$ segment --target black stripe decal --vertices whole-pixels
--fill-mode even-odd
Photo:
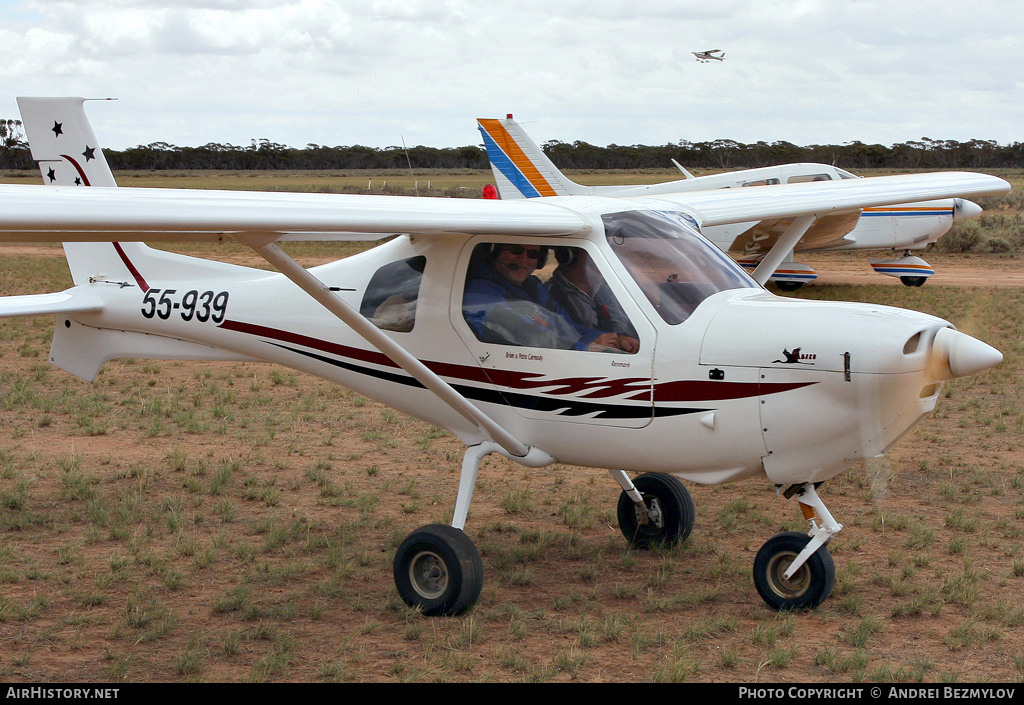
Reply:
[[[556,399],[512,392],[503,392],[462,385],[452,384],[453,388],[467,399],[495,404],[503,404],[517,408],[548,412],[567,417],[579,417],[590,416],[597,419],[640,419],[652,417],[661,418],[711,411],[704,408],[657,408],[649,406],[633,405],[600,404],[573,400]],[[377,370],[356,365],[319,354],[272,342],[277,347],[356,373],[395,383],[422,389],[423,385],[411,377],[393,372]]]

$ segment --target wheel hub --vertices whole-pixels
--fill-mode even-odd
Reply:
[[[638,525],[643,527],[647,530],[660,530],[663,526],[663,518],[660,501],[657,497],[652,497],[646,502],[649,502],[645,508],[638,505],[635,507],[637,522]]]
[[[427,599],[435,599],[444,593],[448,585],[448,574],[444,563],[438,554],[428,551],[424,551],[417,554],[410,563],[409,572],[410,581],[417,593]]]
[[[798,597],[807,591],[810,584],[811,574],[806,565],[802,566],[788,579],[783,576],[798,554],[789,552],[779,554],[772,558],[767,567],[767,573],[768,583],[776,594],[784,598]]]

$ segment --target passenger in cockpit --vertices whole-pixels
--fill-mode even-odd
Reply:
[[[598,269],[585,249],[573,247],[555,247],[555,255],[559,264],[548,284],[552,295],[576,323],[596,330],[615,333],[618,337],[618,347],[628,353],[635,353],[640,348],[637,333]]]

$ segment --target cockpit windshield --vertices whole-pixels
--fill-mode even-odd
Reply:
[[[650,211],[627,211],[602,216],[607,240],[612,249],[665,321],[673,325],[684,322],[703,300],[720,291],[742,288],[760,288],[758,284],[730,257],[699,235],[695,223],[685,214],[674,212]]]

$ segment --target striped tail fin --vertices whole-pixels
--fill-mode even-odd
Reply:
[[[560,195],[580,195],[591,191],[568,179],[547,157],[539,146],[530,139],[510,114],[506,119],[477,119],[479,127],[501,198],[506,200]]]

